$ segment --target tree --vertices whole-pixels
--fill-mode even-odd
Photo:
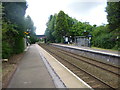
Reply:
[[[107,27],[109,27],[108,30],[112,35],[111,39],[115,42],[113,43],[117,43],[116,44],[114,47],[118,49],[119,47],[120,49],[119,45],[120,47],[120,36],[119,38],[120,34],[120,2],[108,2],[107,4],[106,11],[108,13],[107,17],[109,25],[108,23],[109,26]]]
[[[74,36],[82,36],[85,29],[86,30],[89,32],[92,30],[92,27],[89,23],[85,22],[83,23],[77,20],[72,18],[73,17],[70,17],[62,11],[60,11],[57,16],[57,14],[53,15],[55,16],[51,15],[47,24],[46,23],[47,27],[45,33],[46,37],[47,35],[47,40],[51,42],[63,42],[63,36],[69,36],[67,37],[71,36],[72,40],[74,40]]]
[[[55,32],[54,34],[56,23],[56,19],[57,15],[55,13],[54,17],[53,15],[50,15],[50,17],[46,25],[47,25],[47,26],[45,33],[46,37],[47,35],[47,41],[54,42],[55,42],[55,34],[54,36]]]
[[[36,36],[36,32],[35,34],[36,27],[35,27],[33,22],[30,16],[28,15],[25,19],[25,24],[26,32],[29,33],[25,35],[31,37],[28,39],[29,43],[33,44],[34,43],[36,42],[37,37]]]
[[[17,33],[19,32],[15,30],[14,27],[16,27],[16,26],[10,23],[4,22],[3,20],[2,25],[2,50],[3,54],[2,52],[3,58],[7,58],[12,54],[14,53],[15,45],[15,41],[18,35],[20,35]]]
[[[2,11],[1,13],[2,9],[2,3],[0,1],[0,60],[2,57],[2,29],[1,31],[2,27],[2,16],[1,18],[2,14]]]
[[[120,28],[120,2],[107,2],[106,12],[108,13],[107,17],[109,24],[109,29],[112,31],[118,28]]]
[[[3,21],[2,26],[3,26],[2,29],[2,36],[3,34],[2,41],[2,58],[8,58],[12,55],[18,53],[20,53],[24,51],[24,40],[23,40],[25,28],[25,22],[24,18],[25,12],[27,7],[26,2],[3,2],[2,4],[3,8],[2,12],[3,10],[2,18],[3,16],[2,23]]]
[[[91,32],[93,27],[89,24],[90,23],[84,22],[76,21],[76,23],[74,23],[70,31],[72,36],[89,36],[87,35],[91,33],[89,32]]]
[[[15,29],[18,30],[19,34],[23,37],[23,34],[25,30],[25,22],[24,18],[25,12],[27,8],[27,6],[26,2],[3,2],[3,4],[2,4],[4,8],[3,13],[4,13],[3,16],[2,16],[5,22],[11,22],[11,24],[16,24],[18,27]]]
[[[116,10],[116,13],[117,15],[113,16],[115,15],[112,16],[112,10],[115,13],[113,9],[110,8],[114,8],[108,5],[107,9],[110,14],[110,16],[108,13],[108,18],[110,23],[108,25],[104,25],[106,24],[100,26],[94,25],[93,26],[88,23],[90,22],[83,22],[79,21],[74,18],[70,17],[62,11],[61,11],[57,14],[53,16],[54,15],[51,15],[47,24],[47,30],[46,28],[45,34],[47,37],[47,39],[51,42],[59,42],[57,43],[63,42],[63,36],[72,36],[72,41],[74,41],[74,37],[77,36],[88,36],[90,33],[92,36],[92,46],[97,47],[108,49],[116,49],[118,50],[119,45],[120,47],[119,42],[119,31],[120,22],[119,24],[120,19],[119,21],[120,18],[117,19],[116,16],[119,14],[118,13]],[[112,28],[112,29],[110,28],[111,26]],[[118,22],[118,25],[116,25],[117,24]],[[117,10],[119,9],[115,9]],[[115,23],[115,26],[114,25]]]
[[[61,10],[58,14],[56,22],[56,29],[55,29],[58,36],[57,35],[58,39],[58,42],[63,42],[63,36],[66,36],[69,28],[68,26],[67,17],[66,19],[66,14],[62,11]]]

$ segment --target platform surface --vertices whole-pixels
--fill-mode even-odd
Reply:
[[[99,49],[92,48],[88,47],[78,46],[65,44],[59,44],[53,43],[51,44],[56,45],[66,47],[77,49],[83,50],[86,51],[90,51],[91,52],[104,54],[114,56],[120,57],[120,52],[116,51],[107,50]]]
[[[53,81],[43,61],[41,58],[41,56],[40,56],[38,51],[35,45],[36,44],[32,45],[31,45],[26,53],[22,59],[11,81],[8,86],[8,88],[55,88],[55,86]]]
[[[33,44],[35,45],[31,45],[22,59],[20,63],[8,86],[8,88],[87,88],[92,89],[91,87],[79,78],[73,73],[57,60],[42,48],[37,44]]]
[[[39,50],[41,54],[45,59],[46,57],[46,59],[51,66],[54,70],[56,73],[60,78],[67,88],[90,88],[87,90],[91,89],[91,87],[78,77],[68,69],[56,59],[47,52],[42,48],[40,46],[36,45],[36,46]]]

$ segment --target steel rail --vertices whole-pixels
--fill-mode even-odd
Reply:
[[[80,60],[86,63],[87,63],[94,66],[100,68],[100,69],[107,71],[116,75],[120,76],[120,74],[109,70],[111,71],[100,66],[95,64],[92,64],[92,63],[88,62],[79,58],[75,56],[66,53],[61,50],[57,50],[78,60]],[[98,63],[101,63],[101,62],[98,62]],[[80,56],[79,56],[80,57]],[[97,62],[97,61],[96,61]],[[103,63],[102,64],[103,64]]]
[[[108,64],[104,62],[95,60],[95,59],[90,58],[80,55],[67,51],[54,46],[55,45],[50,45],[52,46],[59,49],[60,50],[73,54],[77,56],[79,56],[84,58],[89,59],[93,61],[99,62],[106,65],[116,68],[120,69],[120,67],[119,66],[115,66],[110,64]]]
[[[46,50],[58,57],[62,60],[64,60],[69,63],[69,64],[73,66],[86,73],[96,79],[110,88],[114,90],[117,90],[115,88],[106,83],[102,80],[88,72],[84,70],[72,63],[65,59],[61,57],[55,53],[44,47]]]

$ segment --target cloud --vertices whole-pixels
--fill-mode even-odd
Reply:
[[[102,2],[83,2],[79,1],[77,2],[73,2],[68,5],[68,9],[69,8],[73,11],[71,12],[82,14],[86,14],[90,12],[93,8],[97,7],[97,6],[102,4]]]
[[[107,13],[103,11],[105,11],[105,7],[104,9],[105,5],[103,8],[103,5],[100,5],[90,11],[89,15],[84,18],[84,20],[85,20],[89,21],[91,25],[97,24],[95,25],[107,24],[108,23],[106,17],[107,19]]]
[[[54,14],[60,12],[58,11],[62,10],[67,14],[72,17],[75,18],[80,21],[82,20],[83,21],[87,21],[91,23],[92,25],[93,23],[100,24],[102,21],[103,23],[105,22],[101,20],[105,19],[106,21],[104,9],[106,4],[106,0],[34,0],[36,1],[32,0],[27,0],[29,5],[27,11],[26,11],[27,13],[26,14],[31,16],[32,20],[33,18],[34,23],[37,28],[36,32],[38,33],[36,34],[44,34],[44,32],[46,28],[46,24],[48,20],[48,18],[51,14],[54,15]],[[97,20],[99,17],[99,21]],[[96,7],[101,6],[98,8]],[[101,8],[102,7],[104,8]],[[103,15],[100,15],[101,14]]]

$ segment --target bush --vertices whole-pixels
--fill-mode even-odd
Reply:
[[[30,44],[35,44],[36,42],[36,38],[34,37],[30,37]]]
[[[2,58],[5,59],[10,57],[12,53],[12,49],[10,45],[8,45],[10,44],[6,42],[2,42]]]
[[[23,52],[25,48],[24,41],[23,37],[18,37],[17,39],[16,37],[15,44],[14,48],[15,47],[14,49],[14,53],[19,54],[17,53],[22,53]]]
[[[113,38],[111,33],[105,33],[100,35],[99,35],[94,38],[92,42],[93,44],[93,46],[106,49],[113,49],[113,48],[116,44],[116,40],[115,42],[114,37]]]

